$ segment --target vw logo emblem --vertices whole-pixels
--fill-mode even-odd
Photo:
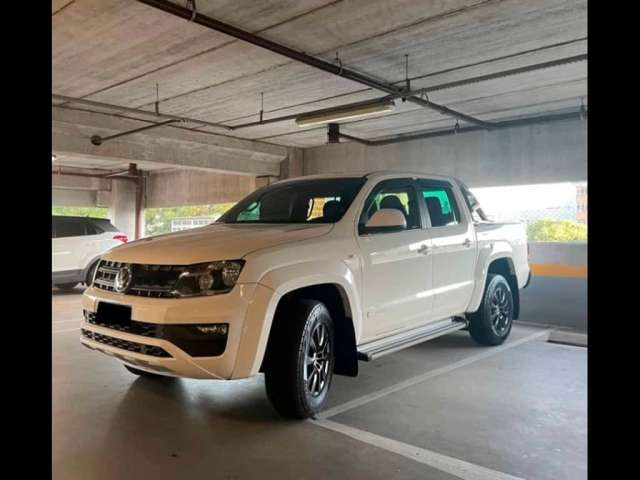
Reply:
[[[117,273],[114,282],[114,288],[117,293],[122,293],[126,291],[130,285],[132,278],[132,274],[131,265],[126,266],[121,268]]]

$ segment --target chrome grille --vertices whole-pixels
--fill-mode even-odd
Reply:
[[[131,264],[133,278],[131,284],[126,293],[130,295],[159,298],[175,298],[174,287],[180,274],[185,270],[185,266],[155,265]],[[97,288],[109,291],[115,291],[114,285],[116,276],[119,270],[128,264],[121,262],[102,260],[97,268],[93,285]]]
[[[115,291],[114,284],[116,275],[121,267],[126,264],[123,263],[101,260],[95,274],[93,284],[95,287],[110,291]]]

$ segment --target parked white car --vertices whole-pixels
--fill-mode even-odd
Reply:
[[[60,216],[52,216],[52,284],[63,290],[69,290],[73,288],[79,283],[83,282],[90,286],[100,256],[113,247],[127,242],[127,235],[121,232],[107,219],[84,217]]]
[[[266,392],[275,407],[283,416],[301,418],[316,415],[325,405],[333,374],[357,376],[359,360],[368,360],[465,327],[481,345],[498,345],[506,339],[519,312],[519,290],[528,284],[527,242],[524,225],[489,223],[475,198],[461,182],[451,177],[387,172],[360,175],[318,176],[280,181],[252,193],[210,226],[143,239],[113,249],[102,258],[91,287],[83,295],[82,344],[120,359],[129,371],[143,376],[171,376],[210,379],[239,379],[265,372]]]

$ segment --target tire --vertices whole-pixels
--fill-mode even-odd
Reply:
[[[268,359],[265,371],[265,383],[267,396],[278,413],[285,418],[303,419],[316,416],[323,408],[327,401],[335,363],[334,325],[328,310],[323,303],[313,300],[294,300],[279,311],[275,319],[269,343]]]
[[[59,289],[63,291],[70,291],[74,289],[77,285],[79,283],[75,282],[77,283],[72,283],[56,284],[55,286]]]
[[[138,376],[143,377],[155,379],[161,379],[172,378],[165,376],[156,374],[142,370],[137,369],[128,365],[124,364],[124,367],[131,373]]]
[[[502,275],[496,274],[489,274],[487,278],[485,289],[481,304],[477,311],[467,316],[469,320],[469,332],[473,339],[480,344],[491,346],[500,345],[506,340],[510,333],[513,322],[513,296],[509,285],[507,281]]]

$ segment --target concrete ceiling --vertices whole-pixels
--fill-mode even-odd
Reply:
[[[428,96],[433,101],[487,121],[577,108],[587,94],[587,61],[572,63],[448,87],[449,83],[536,65],[587,53],[587,0],[197,0],[198,12],[331,62],[337,51],[344,66],[392,82],[404,81],[404,54],[409,54],[412,88],[435,88]],[[53,31],[53,93],[152,111],[158,83],[161,112],[230,125],[257,120],[260,107],[260,92],[264,92],[265,118],[309,111],[382,96],[380,92],[318,70],[131,0],[74,0],[54,2]],[[343,123],[343,132],[368,138],[453,126],[455,120],[413,104],[398,102],[393,114]],[[326,143],[325,127],[298,128],[292,120],[224,133],[236,137],[289,146],[310,147]],[[213,127],[199,127],[201,131],[221,134]],[[102,111],[85,105],[82,110]]]

